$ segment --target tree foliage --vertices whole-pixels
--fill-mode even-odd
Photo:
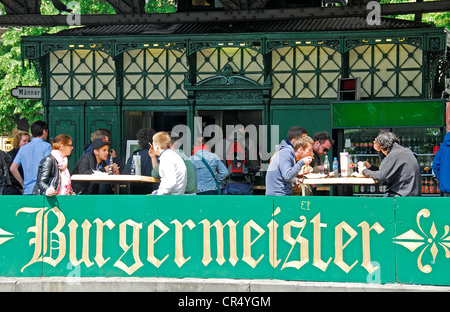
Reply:
[[[43,109],[41,101],[24,99],[18,100],[11,96],[11,90],[17,86],[35,86],[39,85],[37,74],[33,64],[26,61],[22,64],[20,46],[20,40],[22,36],[37,36],[46,33],[54,33],[69,28],[67,27],[34,27],[10,28],[2,36],[3,41],[0,45],[0,134],[5,134],[10,133],[15,126],[14,117],[26,118],[31,122],[42,118],[42,111]],[[115,14],[114,8],[105,0],[79,0],[81,14]],[[175,0],[149,0],[146,4],[146,12],[151,13],[170,13],[176,11],[176,5]],[[423,14],[423,21],[438,26],[450,28],[450,12],[445,13],[427,14]],[[52,15],[59,14],[59,11],[53,7],[51,1],[47,0],[41,2],[41,14],[46,15]],[[409,0],[381,0],[380,3],[392,3],[409,2]],[[397,16],[395,18],[414,19],[414,15],[407,15],[405,16]],[[5,14],[3,6],[0,3],[0,14]],[[67,4],[70,0],[61,1]]]
[[[438,13],[424,13],[422,16],[422,22],[431,24],[437,27],[445,27],[450,30],[450,12],[440,12]],[[397,3],[417,2],[414,0],[380,0],[379,2],[382,4]],[[409,20],[415,20],[415,14],[408,14],[406,15],[400,15],[392,16],[395,18]]]

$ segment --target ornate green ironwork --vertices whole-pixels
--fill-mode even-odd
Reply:
[[[276,99],[286,98],[288,99],[311,98],[336,98],[337,92],[337,80],[341,75],[341,55],[336,51],[326,47],[312,46],[300,46],[280,48],[272,51],[272,76],[274,87],[272,91],[272,96]]]
[[[392,44],[384,43],[376,45],[361,45],[349,51],[349,69],[350,77],[361,77],[361,88],[362,92],[361,97],[372,99],[377,98],[423,97],[423,54],[421,49],[417,46],[409,44]]]
[[[196,74],[196,80],[200,81],[220,74],[225,66],[230,66],[236,74],[247,76],[246,77],[255,81],[262,85],[264,82],[264,70],[263,55],[251,49],[246,48],[226,46],[228,47],[216,48],[211,48],[200,50],[196,53],[196,66],[195,70]]]
[[[131,50],[124,52],[123,56],[124,72],[124,100],[156,100],[187,99],[187,93],[184,89],[184,78],[188,71],[186,60],[185,51],[173,49],[141,49],[139,50]]]
[[[92,50],[58,50],[50,53],[50,70],[49,74],[50,94],[50,100],[115,100],[116,96],[116,75],[115,64],[111,57],[103,52]]]

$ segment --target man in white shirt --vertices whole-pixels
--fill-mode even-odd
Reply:
[[[187,182],[187,170],[183,159],[174,151],[170,149],[171,139],[170,135],[166,132],[158,132],[153,137],[153,145],[149,152],[150,154],[153,149],[160,161],[159,171],[161,183],[158,189],[151,194],[155,195],[184,195]]]

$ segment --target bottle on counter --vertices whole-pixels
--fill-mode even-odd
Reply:
[[[334,157],[333,164],[332,163],[333,167],[333,172],[335,177],[337,177],[339,172],[339,164],[337,158],[338,157]]]
[[[137,155],[133,155],[133,160],[135,164],[135,175],[141,175],[141,157],[138,153]]]
[[[323,164],[324,170],[324,174],[327,176],[329,176],[330,170],[330,164],[328,159],[328,155],[325,155],[324,166]]]
[[[355,164],[353,162],[353,158],[350,156],[349,155],[348,162],[348,174],[350,177],[353,173],[355,169]]]
[[[135,169],[136,167],[135,160],[133,157],[132,160],[130,168],[130,173],[131,175],[135,175]]]
[[[346,153],[344,149],[344,151],[340,153],[340,162],[341,176],[343,177],[347,177],[348,175],[348,174],[349,156],[347,152]]]
[[[113,158],[111,154],[110,156],[110,160],[108,173],[109,175],[113,175],[114,173],[114,167]]]

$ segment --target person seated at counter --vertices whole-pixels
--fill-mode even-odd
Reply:
[[[91,146],[93,151],[90,153],[84,154],[78,161],[70,174],[92,174],[96,171],[104,172],[108,172],[110,165],[107,165],[106,160],[109,154],[109,148],[110,142],[105,139],[99,138],[92,142]],[[99,184],[94,183],[90,182],[82,182],[74,181],[72,184],[73,191],[78,195],[99,194]],[[119,172],[117,164],[114,163],[114,174],[118,174]]]
[[[380,159],[380,163],[386,157],[382,152],[379,144],[378,143],[376,137],[373,142],[373,149],[377,152]],[[371,164],[367,161],[363,161],[363,167],[364,165],[367,169],[371,169],[372,171],[376,171],[380,168]],[[400,140],[395,135],[394,142],[400,144]]]
[[[279,152],[273,158],[268,168],[266,176],[266,195],[276,196],[291,195],[292,193],[292,181],[299,173],[302,175],[310,172],[305,167],[309,166],[313,158],[312,146],[314,142],[309,136],[293,139],[292,145],[288,140],[288,144],[284,146],[280,146]]]
[[[176,152],[183,160],[186,166],[187,182],[185,192],[185,194],[192,195],[197,195],[197,176],[195,168],[189,159],[185,154],[180,148],[180,142],[179,144],[180,137],[175,133],[171,133],[171,140],[170,149]],[[159,163],[155,151],[150,151],[149,154],[153,167],[151,174],[152,177],[159,179],[161,178],[159,172]]]
[[[318,173],[324,171],[323,163],[321,157],[327,154],[331,148],[334,143],[334,141],[329,133],[325,131],[321,132],[314,133],[313,140],[314,141],[313,148],[313,160],[311,164],[310,164],[313,169],[313,172]],[[302,185],[304,192],[305,196],[311,196],[318,195],[321,193],[316,191],[317,185]]]
[[[151,193],[153,195],[184,195],[187,183],[187,171],[186,166],[181,156],[170,148],[171,142],[171,136],[166,132],[157,132],[153,137],[153,145],[149,151],[150,157],[153,152],[159,157],[159,166],[160,184],[158,189]]]
[[[271,156],[270,161],[271,162],[273,158],[278,152],[281,146],[285,146],[289,143],[286,142],[288,141],[292,144],[293,140],[297,138],[303,137],[308,135],[308,134],[307,130],[302,127],[298,126],[294,126],[289,129],[285,139],[281,141],[279,145],[276,146],[276,149],[273,155]]]
[[[325,131],[321,132],[319,132],[314,134],[313,139],[314,142],[313,147],[314,158],[311,164],[312,168],[317,167],[322,173],[324,169],[321,157],[327,154],[328,152],[331,148],[335,141],[331,138],[330,134]]]
[[[195,138],[193,154],[189,159],[191,163],[194,167],[194,171],[196,175],[196,180],[198,192],[198,195],[214,195],[221,194],[221,190],[219,184],[223,182],[230,173],[217,154],[209,152],[209,148],[206,144],[204,137]]]
[[[421,176],[418,162],[412,151],[400,145],[397,137],[394,133],[387,131],[381,131],[377,137],[376,141],[381,152],[385,157],[382,161],[378,170],[371,170],[365,167],[363,162],[358,162],[358,169],[359,173],[377,180],[386,184],[386,197],[403,196],[421,196]]]
[[[134,151],[132,155],[131,154],[129,158],[122,173],[125,174],[131,174],[131,168],[134,155],[140,155],[141,167],[141,175],[146,176],[152,176],[152,170],[154,170],[154,167],[152,163],[152,160],[149,155],[149,150],[152,145],[153,141],[153,136],[156,132],[155,130],[148,128],[143,128],[136,133],[136,137],[138,141],[139,150]],[[147,194],[151,193],[158,188],[159,184],[157,183],[135,183],[130,186],[131,188],[130,194]]]

